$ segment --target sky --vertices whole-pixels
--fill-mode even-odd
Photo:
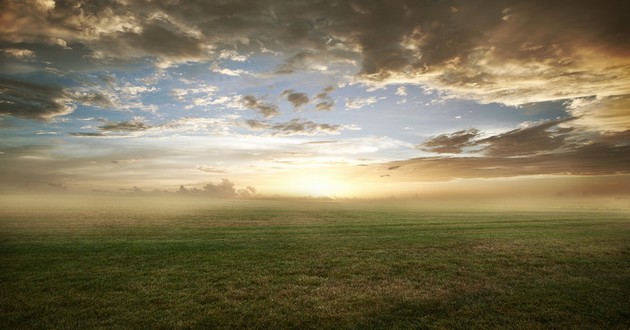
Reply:
[[[102,0],[96,1],[2,0],[0,14],[0,193],[47,192],[177,192],[225,197],[276,196],[348,197],[503,196],[630,195],[630,26],[628,1],[402,1],[317,0],[198,1]]]

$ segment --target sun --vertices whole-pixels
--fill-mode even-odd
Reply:
[[[327,175],[323,175],[320,173],[313,173],[313,175],[305,176],[297,176],[288,182],[292,186],[293,190],[304,196],[319,197],[351,197],[352,193],[352,188],[350,184],[339,178]]]
[[[307,192],[312,196],[316,197],[333,196],[339,194],[341,191],[340,187],[336,184],[329,181],[318,181],[314,182],[310,182],[304,187]]]

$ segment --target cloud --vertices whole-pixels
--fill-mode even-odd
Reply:
[[[309,103],[309,99],[307,95],[304,93],[297,92],[291,89],[288,89],[283,91],[281,95],[286,97],[288,101],[292,104],[294,108],[299,108],[304,105]]]
[[[554,151],[566,146],[567,136],[573,129],[571,128],[559,128],[558,125],[574,120],[574,118],[567,118],[565,119],[555,120],[542,123],[534,126],[517,129],[476,141],[474,144],[483,146],[483,152],[491,156],[519,156],[550,152]]]
[[[224,104],[234,100],[226,96],[223,96],[215,98],[214,95],[219,89],[218,87],[204,84],[200,84],[196,87],[192,88],[175,88],[171,90],[170,95],[175,99],[181,102],[186,102],[190,103],[184,109],[189,109],[194,107]]]
[[[307,120],[294,119],[287,122],[274,124],[269,127],[273,132],[274,135],[290,136],[291,135],[324,135],[339,134],[344,127],[343,125],[320,124]]]
[[[258,120],[250,119],[244,122],[247,127],[253,130],[258,131],[260,131],[269,128],[270,125],[267,122]]]
[[[547,175],[609,175],[630,173],[630,169],[626,165],[630,160],[630,130],[621,132],[606,132],[600,133],[586,132],[562,126],[579,120],[579,118],[567,118],[537,124],[484,138],[476,129],[465,130],[432,138],[420,146],[426,150],[459,154],[464,153],[466,147],[476,147],[475,155],[443,157],[429,157],[412,159],[405,161],[386,163],[387,167],[398,166],[410,178],[414,177],[419,180],[449,180],[457,178],[490,178]]]
[[[133,97],[138,96],[145,93],[151,93],[158,92],[160,89],[156,87],[152,86],[151,87],[147,86],[136,86],[128,84],[128,85],[119,86],[115,87],[115,89],[129,96]]]
[[[340,134],[342,130],[359,130],[360,128],[354,125],[330,124],[322,123],[318,123],[308,120],[304,120],[296,118],[286,122],[275,123],[271,123],[255,120],[246,120],[244,123],[247,127],[253,130],[270,130],[272,135],[277,136],[286,136],[303,135],[307,136],[324,135],[333,135]]]
[[[345,105],[347,110],[354,110],[363,108],[363,107],[371,105],[377,102],[379,100],[375,97],[369,97],[367,98],[352,98],[346,99],[346,103]]]
[[[232,127],[236,125],[236,120],[240,117],[236,115],[227,115],[213,118],[205,117],[184,117],[161,124],[151,128],[151,131],[162,133],[171,132],[182,133],[186,132],[191,133],[201,132],[210,133],[217,135],[227,135]]]
[[[225,173],[226,171],[226,170],[222,168],[218,168],[213,166],[207,165],[197,165],[196,168],[197,169],[204,172],[211,173]]]
[[[458,176],[446,170],[460,171],[463,176],[556,173],[597,173],[596,165],[602,167],[602,173],[613,173],[629,162],[618,153],[627,146],[630,126],[630,49],[627,41],[630,37],[629,4],[619,1],[565,3],[544,1],[489,0],[482,3],[459,1],[291,1],[270,0],[250,1],[30,1],[4,0],[0,17],[0,42],[5,63],[0,64],[0,115],[45,121],[69,114],[79,105],[122,110],[149,109],[138,95],[149,91],[142,86],[116,87],[89,77],[117,71],[124,77],[130,67],[136,75],[158,68],[148,75],[164,79],[162,89],[170,88],[169,79],[203,67],[228,76],[246,75],[245,67],[289,74],[308,70],[307,79],[324,77],[327,85],[343,74],[340,84],[364,84],[368,87],[394,86],[400,98],[414,85],[443,99],[458,98],[516,106],[555,100],[564,101],[571,121],[539,123],[490,136],[473,128],[431,138],[418,147],[431,152],[452,154],[448,157],[417,160],[417,168],[451,178]],[[152,126],[131,121],[102,122],[97,132],[74,132],[69,134],[83,137],[130,132],[140,135],[168,132],[194,132],[224,134],[237,124],[273,135],[331,135],[353,126],[317,123],[303,118],[274,124],[268,120],[280,114],[277,105],[253,95],[215,97],[219,87],[200,84],[172,90],[171,97],[191,107],[223,104],[236,109],[251,108],[262,117],[241,122],[234,118],[183,118]],[[332,111],[331,87],[312,97],[290,100],[295,107],[312,102],[317,111]],[[346,109],[358,109],[375,104],[379,99],[344,95]],[[260,93],[260,76],[247,76],[241,86],[249,93]],[[263,85],[281,89],[284,78],[273,77]],[[236,80],[211,75],[221,81],[228,90]],[[170,120],[167,113],[159,113],[153,119]],[[67,182],[48,177],[45,182]],[[412,167],[402,166],[396,175]],[[360,146],[371,151],[370,142]],[[218,66],[229,61],[230,69]],[[199,159],[186,168],[205,162]],[[342,150],[350,152],[355,144]]]
[[[404,141],[384,136],[373,136],[369,137],[365,137],[341,140],[313,141],[307,142],[301,145],[303,149],[315,153],[335,155],[350,155],[371,154],[380,152],[386,150],[406,150],[413,147],[413,145]],[[374,159],[360,159],[361,162],[374,162]]]
[[[116,122],[106,121],[103,125],[96,127],[100,132],[73,132],[68,134],[75,136],[104,137],[137,137],[150,135],[154,136],[157,135],[191,133],[196,133],[201,132],[216,135],[227,135],[232,127],[236,125],[237,115],[228,115],[214,118],[200,117],[184,117],[166,122],[158,125],[150,125],[144,122],[144,117],[137,117],[132,120]],[[94,128],[90,126],[83,128]],[[119,133],[117,134],[108,134],[110,133]]]
[[[200,189],[196,188],[189,189],[182,185],[179,189],[177,193],[186,194],[196,194],[205,195],[211,197],[222,198],[226,198],[237,197],[238,195],[236,188],[234,183],[229,180],[224,178],[218,183],[208,183]]]
[[[630,160],[630,147],[626,145],[617,147],[604,143],[594,143],[594,144],[582,146],[572,150],[562,152],[537,154],[525,157],[501,157],[487,156],[477,157],[419,158],[385,164],[385,166],[400,166],[399,171],[405,174],[400,175],[399,179],[404,180],[437,181],[453,180],[459,178],[506,178],[520,176],[558,175],[610,175],[626,173],[630,173],[630,171],[626,165]]]
[[[229,50],[225,49],[221,51],[219,55],[219,59],[228,59],[232,61],[241,62],[245,62],[248,58],[248,56],[240,54],[235,50]]]
[[[356,167],[350,175],[368,182],[378,182],[385,180],[392,184],[398,184],[402,186],[406,183],[413,184],[410,191],[434,193],[442,191],[451,196],[464,193],[473,196],[508,196],[530,190],[538,196],[545,193],[553,194],[564,189],[568,192],[581,195],[592,193],[610,195],[629,194],[628,181],[630,177],[630,169],[626,165],[630,160],[630,147],[629,143],[630,131],[616,133],[602,133],[593,137],[586,143],[571,143],[567,147],[551,151],[526,154],[516,157],[484,154],[476,156],[424,157],[392,162],[367,164],[361,167]],[[440,183],[432,186],[432,182]],[[529,183],[529,187],[522,186]],[[395,172],[390,171],[395,168]]]
[[[8,115],[28,119],[45,120],[49,120],[57,116],[65,115],[74,111],[74,107],[70,103],[70,97],[66,91],[60,87],[52,85],[42,85],[35,83],[22,81],[4,77],[0,77],[0,115]]]
[[[226,68],[221,68],[213,66],[211,69],[212,72],[218,73],[224,75],[236,77],[246,74],[249,74],[249,72],[241,69],[236,69],[234,70]]]
[[[418,148],[426,151],[438,153],[461,153],[465,147],[473,146],[473,139],[479,136],[480,132],[476,129],[467,129],[448,134],[443,134],[432,138],[419,145]]]
[[[420,3],[410,4],[396,1],[386,5],[391,8],[384,8],[385,2],[377,2],[364,6],[365,20],[381,20],[380,24],[372,25],[383,30],[357,29],[358,41],[362,50],[362,78],[377,84],[412,83],[439,89],[457,97],[477,100],[484,103],[497,102],[512,105],[589,96],[604,97],[629,94],[630,87],[622,82],[630,78],[628,48],[618,42],[628,38],[629,24],[618,11],[629,9],[627,5],[609,3],[601,6],[592,2],[581,2],[571,6],[540,1],[520,2],[486,2],[480,7],[471,3],[445,4],[428,7]]]
[[[32,50],[16,48],[9,48],[7,49],[2,49],[1,51],[7,56],[22,60],[32,60],[36,58],[35,52],[32,51]]]
[[[246,107],[252,109],[256,111],[264,117],[268,119],[274,117],[279,114],[278,107],[274,104],[263,103],[253,95],[246,95],[241,98],[241,103]]]
[[[395,94],[401,96],[406,96],[407,94],[407,92],[405,86],[399,86],[396,91]]]
[[[334,108],[335,103],[332,99],[329,94],[335,90],[335,88],[331,86],[327,86],[329,87],[324,88],[324,90],[316,95],[315,99],[322,101],[317,103],[315,109],[318,111],[330,111]]]
[[[298,51],[293,55],[285,59],[284,61],[274,73],[279,74],[290,74],[301,71],[318,71],[324,73],[329,72],[329,65],[339,64],[344,65],[350,65],[354,66],[355,61],[354,58],[356,56],[346,50],[332,48],[326,51],[319,49],[315,50],[310,48],[306,50],[302,49]],[[289,50],[293,47],[289,46]]]
[[[247,186],[246,188],[240,189],[237,190],[238,195],[243,198],[249,198],[256,197],[257,195],[257,190],[255,187],[251,186]]]
[[[106,136],[105,134],[98,132],[71,132],[68,134],[72,136],[83,137],[102,137]]]
[[[559,125],[575,120],[574,117],[562,119],[554,120],[512,130],[505,133],[495,135],[485,138],[481,138],[481,132],[477,129],[469,129],[447,134],[443,134],[429,139],[416,147],[429,152],[458,154],[464,152],[466,148],[491,156],[498,156],[505,157],[529,155],[554,151],[566,147],[571,147],[567,143],[567,138],[573,129],[569,127],[560,128]]]
[[[208,85],[203,84],[199,86],[194,88],[176,88],[172,89],[170,95],[174,98],[179,101],[184,101],[187,96],[194,96],[209,97],[213,95],[217,91],[219,87]]]
[[[99,129],[103,131],[116,132],[129,132],[144,131],[149,129],[153,126],[148,125],[143,122],[139,121],[124,121],[120,122],[107,122],[105,125],[99,126]]]
[[[616,1],[604,3],[580,2],[568,6],[562,2],[532,1],[486,1],[482,5],[464,2],[374,1],[359,4],[349,0],[336,1],[334,6],[324,3],[285,2],[277,0],[229,3],[219,2],[151,2],[130,0],[123,2],[78,2],[71,5],[61,1],[50,7],[34,2],[7,1],[0,24],[3,33],[0,40],[16,45],[21,43],[80,46],[95,59],[104,63],[109,59],[147,59],[162,67],[187,62],[206,62],[218,60],[242,61],[268,51],[283,56],[284,62],[277,71],[283,73],[322,68],[338,63],[351,67],[358,62],[358,76],[356,81],[376,85],[408,83],[441,90],[451,97],[467,98],[485,103],[498,102],[510,105],[594,96],[598,98],[629,95],[630,87],[625,82],[630,78],[628,41],[630,25],[625,15],[629,5]],[[237,75],[239,70],[219,69],[222,74]]]
[[[114,108],[118,107],[119,102],[116,96],[110,93],[105,92],[96,90],[78,90],[70,91],[66,90],[68,97],[72,100],[78,102],[83,105],[90,106],[94,106],[102,108]]]
[[[326,102],[321,102],[317,103],[315,109],[318,111],[331,111],[333,108],[335,104],[333,101],[328,101]]]
[[[574,125],[590,130],[614,132],[620,132],[630,130],[630,95],[625,95],[621,96],[617,96],[601,98],[594,97],[574,99],[568,105],[568,111],[577,118]]]
[[[50,43],[54,40],[63,40],[67,44],[80,43],[95,53],[106,57],[129,58],[153,58],[159,63],[176,63],[217,59],[245,61],[252,51],[290,54],[278,72],[288,73],[327,64],[335,59],[360,60],[360,73],[363,78],[374,81],[395,80],[405,78],[415,83],[441,85],[459,93],[467,92],[480,97],[511,78],[522,88],[537,76],[543,81],[557,81],[561,90],[578,81],[583,81],[590,87],[620,87],[623,83],[605,80],[614,72],[628,74],[620,63],[627,63],[628,22],[624,15],[629,5],[614,1],[605,3],[581,2],[570,5],[541,1],[486,1],[482,5],[464,2],[390,1],[373,1],[359,4],[349,0],[337,1],[334,6],[326,3],[287,2],[278,0],[265,0],[252,2],[152,2],[129,0],[124,2],[77,2],[72,5],[62,2],[45,8],[36,2],[7,1],[3,12],[1,40],[12,43]],[[581,65],[590,63],[587,70],[579,70]],[[225,45],[235,45],[239,48],[225,49]],[[582,91],[588,90],[587,86],[577,86]],[[606,58],[614,60],[604,64]]]

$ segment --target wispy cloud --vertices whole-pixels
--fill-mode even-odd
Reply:
[[[225,169],[208,165],[197,165],[196,168],[197,169],[204,172],[211,173],[225,173],[226,171]]]
[[[366,98],[352,98],[346,99],[346,104],[345,102],[346,109],[351,110],[356,110],[376,103],[379,100],[375,97],[368,97]]]
[[[146,124],[146,123],[139,121],[125,121],[121,122],[109,122],[103,125],[99,126],[99,129],[103,131],[118,132],[125,132],[144,131],[150,129],[152,126]]]
[[[262,130],[269,130],[273,136],[286,136],[301,135],[305,136],[324,135],[334,135],[339,134],[344,130],[360,130],[359,126],[353,125],[332,124],[320,123],[316,123],[312,121],[297,118],[286,122],[272,123],[256,120],[247,120],[243,123],[250,129],[259,131]]]

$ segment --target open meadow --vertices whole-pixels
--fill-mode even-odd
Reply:
[[[316,201],[145,200],[140,198],[50,197],[1,196],[0,205],[0,327],[5,329],[34,328],[341,328],[504,328],[630,329],[630,214],[627,209],[547,209],[543,210],[472,208],[421,207],[413,203]]]

